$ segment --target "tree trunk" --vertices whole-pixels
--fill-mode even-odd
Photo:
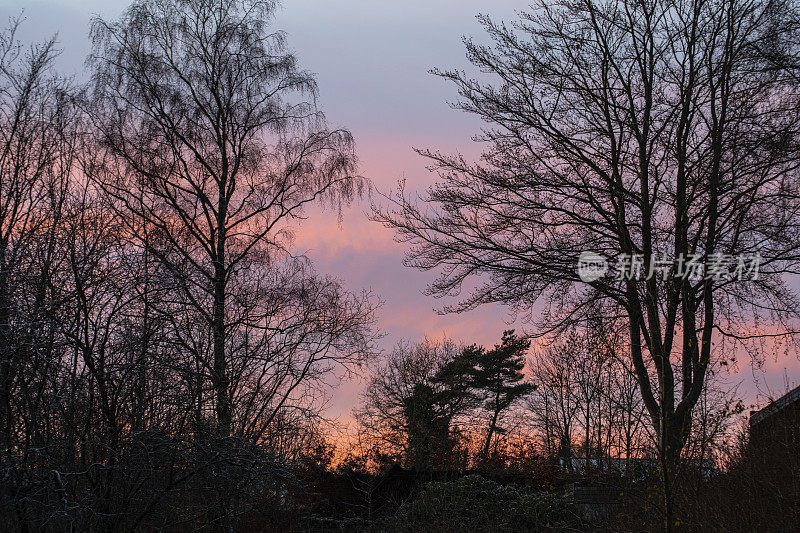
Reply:
[[[483,458],[488,460],[492,437],[495,430],[500,411],[496,406],[489,426],[488,431],[487,437],[484,445],[483,452]],[[495,406],[499,405],[499,396],[498,394],[495,400]]]
[[[671,533],[674,529],[676,520],[675,513],[675,498],[678,486],[681,453],[686,440],[688,424],[686,420],[677,420],[674,413],[664,413],[663,418],[664,422],[659,440],[659,451],[662,480],[662,487],[664,495],[664,532]]]
[[[11,449],[13,425],[12,421],[11,398],[12,369],[11,360],[13,356],[12,339],[10,331],[10,305],[7,287],[7,277],[5,271],[0,271],[0,444],[4,453],[9,453]]]
[[[217,425],[217,437],[226,438],[231,435],[231,409],[229,397],[229,380],[227,374],[225,316],[225,275],[221,257],[215,268],[214,291],[213,338],[213,370]],[[222,251],[218,251],[219,255],[222,256]]]

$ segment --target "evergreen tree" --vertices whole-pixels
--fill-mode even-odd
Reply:
[[[479,359],[485,354],[485,348],[474,344],[464,348],[458,356],[448,361],[437,371],[432,380],[438,391],[437,401],[443,411],[451,418],[469,411],[478,406],[480,402],[474,389],[474,379],[475,369]]]
[[[452,463],[453,453],[458,441],[457,436],[458,428],[453,426],[453,419],[480,405],[473,388],[473,377],[477,360],[485,352],[484,348],[473,345],[464,348],[461,352],[443,363],[431,377],[429,383],[416,384],[411,392],[403,401],[403,409],[406,421],[407,439],[407,462],[418,470],[424,470]]]
[[[439,394],[428,384],[417,384],[410,395],[404,399],[403,409],[406,420],[408,440],[407,445],[407,459],[409,464],[418,471],[430,469],[437,463],[436,459],[449,451],[453,444],[450,435],[450,426],[451,418],[441,408]]]
[[[482,349],[477,355],[471,378],[473,390],[477,391],[483,407],[491,416],[484,445],[482,451],[482,458],[488,458],[493,436],[505,431],[499,425],[503,413],[519,400],[535,390],[536,386],[526,382],[522,371],[525,365],[525,355],[531,343],[528,339],[518,337],[512,329],[504,332],[502,341],[491,350],[486,351]]]

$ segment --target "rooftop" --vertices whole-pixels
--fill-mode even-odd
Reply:
[[[783,396],[774,401],[759,411],[751,411],[750,424],[752,426],[761,422],[772,415],[779,412],[794,403],[800,401],[800,387],[797,387]]]

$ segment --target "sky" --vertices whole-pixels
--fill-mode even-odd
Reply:
[[[527,8],[526,0],[407,0],[401,3],[370,0],[286,0],[276,13],[275,27],[286,31],[289,47],[296,53],[301,67],[316,74],[320,90],[319,104],[331,126],[348,128],[357,141],[361,175],[370,179],[377,191],[387,192],[396,187],[399,179],[406,180],[408,190],[421,191],[436,179],[412,148],[431,148],[473,157],[481,150],[469,139],[481,126],[476,119],[450,108],[447,102],[457,99],[454,87],[427,72],[434,67],[469,70],[461,36],[484,36],[475,16],[482,12],[497,20],[514,20],[516,11]],[[370,202],[366,199],[345,209],[340,223],[336,212],[313,212],[297,233],[296,246],[314,260],[318,270],[336,276],[351,290],[371,289],[385,302],[379,313],[379,325],[385,336],[380,344],[387,349],[402,338],[417,340],[425,336],[489,345],[498,342],[505,328],[525,329],[526,324],[514,324],[505,309],[489,306],[466,314],[442,316],[435,311],[442,303],[422,294],[433,274],[403,267],[404,246],[394,241],[392,232],[369,219]],[[29,43],[57,34],[61,50],[58,69],[79,79],[85,75],[83,62],[90,49],[88,37],[90,17],[98,15],[107,20],[116,18],[127,6],[128,0],[44,0],[38,1],[0,0],[0,22],[22,13],[25,20],[18,36]],[[756,372],[746,362],[726,379],[732,384],[742,383],[741,389],[751,402],[763,405],[767,395],[779,395],[788,387],[800,385],[800,364],[795,357],[767,356],[765,367]],[[365,378],[357,378],[337,386],[327,411],[331,417],[348,414],[356,404]]]

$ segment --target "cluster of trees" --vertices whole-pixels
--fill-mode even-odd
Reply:
[[[497,452],[501,437],[506,431],[503,422],[504,417],[536,388],[522,373],[530,340],[518,337],[512,330],[505,332],[501,342],[490,349],[474,345],[460,348],[450,341],[437,342],[426,340],[418,344],[400,342],[388,357],[386,364],[378,369],[363,395],[363,405],[356,413],[365,446],[379,450],[384,459],[400,460],[417,471],[439,468],[464,468],[470,458],[466,445],[475,432],[477,419],[482,421],[481,444],[476,456],[478,461],[485,461]]]
[[[476,138],[485,149],[479,161],[423,150],[441,178],[420,198],[400,190],[389,195],[374,215],[409,244],[408,265],[441,273],[429,287],[433,295],[460,299],[445,310],[466,311],[488,303],[501,303],[534,320],[538,333],[562,333],[601,317],[626,334],[626,364],[634,373],[661,466],[665,530],[674,528],[673,505],[681,458],[697,423],[697,411],[715,354],[727,357],[743,346],[758,354],[759,339],[795,336],[799,305],[789,281],[800,265],[800,180],[800,83],[800,6],[793,0],[579,0],[540,1],[514,23],[502,24],[480,17],[491,40],[488,44],[466,39],[467,56],[481,76],[450,70],[434,72],[457,87],[460,98],[455,107],[479,117],[486,124]],[[593,252],[613,266],[621,257],[641,259],[641,275],[605,276],[585,283],[575,270],[581,252]],[[761,256],[759,275],[745,281],[712,272],[719,257]],[[706,275],[687,275],[685,267],[691,257]]]
[[[657,456],[656,442],[638,386],[634,372],[626,355],[625,339],[618,333],[610,334],[597,327],[582,330],[572,329],[568,335],[534,354],[531,359],[530,372],[539,386],[527,404],[531,419],[529,426],[535,434],[543,453],[549,457],[556,457],[567,470],[574,469],[574,458],[580,458],[581,469],[612,469],[624,474],[632,474],[638,458],[654,461]],[[721,466],[729,455],[741,429],[739,417],[745,410],[736,392],[725,379],[723,360],[717,359],[711,363],[706,387],[694,411],[695,421],[692,435],[681,455],[690,464],[708,469]]]
[[[133,3],[116,23],[97,19],[92,23],[91,81],[85,86],[72,86],[53,70],[57,51],[53,40],[27,47],[16,39],[17,21],[0,34],[0,511],[6,529],[113,531],[191,526],[231,530],[241,514],[277,489],[288,465],[314,450],[320,435],[315,429],[325,390],[339,371],[350,369],[374,352],[374,298],[368,293],[351,293],[290,248],[290,230],[309,204],[322,201],[336,206],[359,195],[367,183],[356,176],[352,137],[346,130],[328,129],[314,102],[317,85],[286,50],[283,35],[270,29],[273,1],[145,0]]]
[[[542,350],[532,358],[531,373],[542,383],[537,393],[529,403],[533,427],[539,430],[542,449],[547,456],[556,457],[570,470],[573,466],[572,458],[577,457],[595,461],[600,466],[606,460],[613,458],[633,459],[649,454],[652,443],[645,420],[644,409],[634,376],[621,354],[621,346],[600,342],[592,333],[573,330],[566,338]]]
[[[652,473],[657,465],[656,442],[635,377],[626,357],[622,336],[596,328],[574,328],[566,335],[530,351],[531,340],[507,330],[500,343],[488,350],[477,345],[459,346],[452,341],[400,342],[373,375],[356,412],[359,433],[355,453],[365,456],[360,459],[379,469],[397,463],[417,471],[466,470],[476,468],[484,472],[514,471],[521,461],[541,460],[567,473],[612,472],[631,476]],[[708,469],[720,466],[735,443],[743,407],[715,370],[695,411],[694,435],[682,456],[691,463]]]

